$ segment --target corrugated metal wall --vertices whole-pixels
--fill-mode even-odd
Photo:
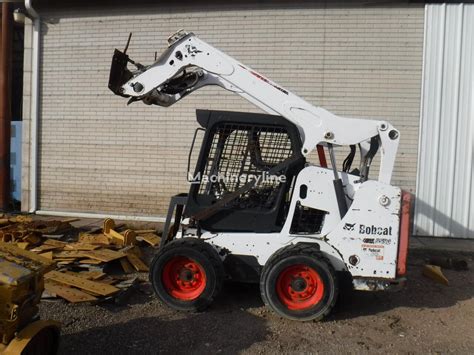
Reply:
[[[426,6],[424,65],[419,157],[417,183],[417,200],[415,212],[415,234],[429,236],[474,238],[474,166],[473,162],[474,140],[474,25],[474,4],[431,4]]]

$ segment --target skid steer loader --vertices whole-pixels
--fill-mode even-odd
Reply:
[[[39,320],[38,313],[38,307],[44,288],[44,274],[54,268],[54,264],[49,260],[29,251],[21,249],[12,244],[0,242],[0,354],[9,355],[52,355],[56,354],[59,342],[60,326],[58,322],[46,320]]]
[[[405,283],[406,261],[409,233],[410,195],[390,183],[400,137],[399,131],[386,121],[340,117],[308,103],[288,90],[201,40],[192,33],[179,31],[168,39],[169,47],[152,65],[145,65],[135,62],[126,54],[130,38],[124,51],[114,50],[108,87],[117,95],[147,104],[168,107],[200,88],[209,85],[216,85],[243,97],[263,110],[267,114],[197,110],[198,128],[195,133],[188,162],[199,131],[205,131],[188,194],[175,195],[171,200],[160,249],[151,264],[150,278],[155,291],[162,302],[177,310],[201,310],[207,307],[217,295],[225,278],[239,281],[259,283],[264,302],[281,316],[297,320],[321,319],[329,313],[336,302],[342,277],[349,276],[354,289],[375,291],[399,287]],[[346,145],[350,151],[338,171],[334,149]],[[376,179],[369,179],[369,171],[376,153],[380,153],[380,167]],[[319,155],[319,165],[310,164],[306,158],[313,151]],[[358,149],[360,156],[359,167],[351,168]]]

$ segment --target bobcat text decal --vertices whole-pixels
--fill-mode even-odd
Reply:
[[[369,226],[366,226],[360,223],[359,228],[359,233],[362,234],[381,235],[392,235],[392,227],[381,227],[373,225]]]
[[[384,227],[378,226],[373,225],[367,226],[363,224],[359,224],[359,230],[358,228],[359,234],[370,235],[376,235],[391,236],[392,234],[392,226],[388,227]],[[354,231],[355,229],[356,223],[345,223],[343,229],[349,231]]]

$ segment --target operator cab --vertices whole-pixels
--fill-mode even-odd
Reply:
[[[184,214],[186,218],[201,214],[199,225],[207,231],[228,231],[279,232],[285,223],[295,178],[305,165],[306,160],[301,153],[302,143],[296,126],[279,116],[264,114],[202,110],[197,110],[197,121],[205,131],[203,140],[192,181]],[[215,213],[211,207],[223,199],[227,202]],[[252,181],[258,181],[255,187]],[[206,215],[206,210],[212,211]]]

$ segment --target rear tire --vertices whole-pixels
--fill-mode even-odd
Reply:
[[[261,295],[264,303],[281,316],[289,319],[302,321],[321,320],[330,313],[336,303],[339,289],[335,270],[325,256],[315,246],[298,244],[284,248],[273,255],[269,260],[262,271],[260,283]]]
[[[209,306],[221,290],[224,276],[224,270],[222,262],[214,248],[208,244],[196,238],[184,238],[174,240],[164,246],[153,259],[150,270],[150,281],[157,296],[163,303],[174,309],[182,311],[202,311]]]

